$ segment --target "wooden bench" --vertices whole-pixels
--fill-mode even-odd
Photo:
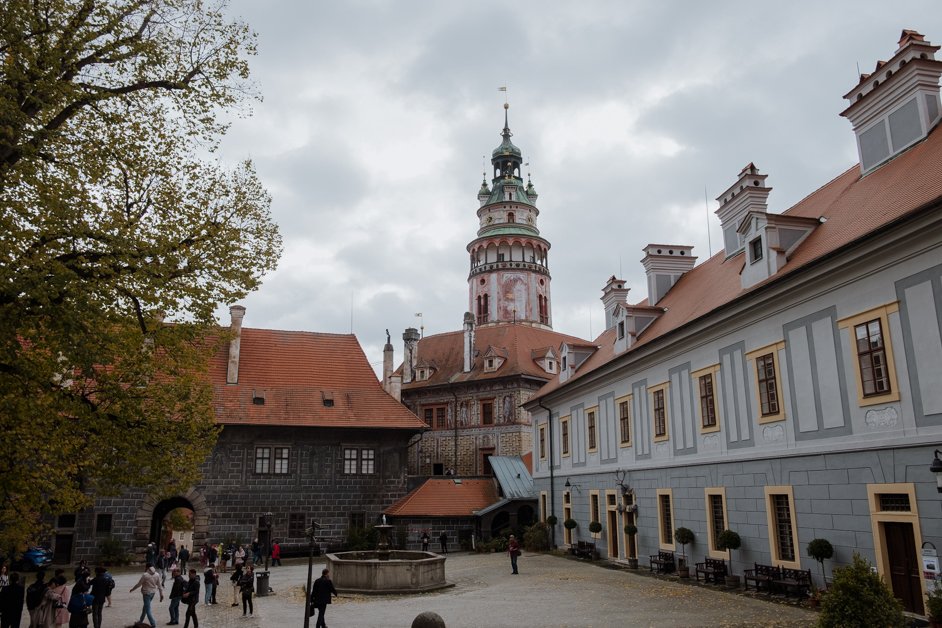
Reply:
[[[698,582],[701,574],[703,574],[705,582],[720,583],[726,576],[728,572],[725,560],[706,557],[703,562],[696,563],[695,568],[695,575]]]
[[[754,584],[756,591],[760,591],[763,585],[765,586],[767,593],[771,595],[773,582],[781,577],[780,568],[775,566],[754,563],[754,569],[746,569],[743,577],[744,587],[747,591],[751,580]]]
[[[787,568],[780,568],[779,577],[772,581],[773,586],[780,588],[787,597],[793,590],[798,597],[805,597],[810,595],[812,587],[812,579],[810,570],[803,570]]]
[[[578,541],[576,544],[571,546],[569,551],[573,555],[581,558],[594,559],[598,557],[595,543],[593,542]]]
[[[671,551],[659,551],[657,554],[649,556],[649,571],[653,571],[656,573],[672,573],[675,569],[675,562],[674,553]]]

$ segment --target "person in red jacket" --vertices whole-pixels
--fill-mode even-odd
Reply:
[[[281,558],[280,560],[281,553],[280,546],[278,542],[274,541],[272,545],[271,552],[272,567],[276,565],[281,566]]]

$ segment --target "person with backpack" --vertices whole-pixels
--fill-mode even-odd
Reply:
[[[41,625],[38,620],[39,610],[44,598],[45,592],[48,587],[45,581],[45,571],[39,571],[36,575],[36,580],[27,587],[26,596],[26,604],[30,620],[29,624],[30,628],[39,628]]]
[[[242,596],[243,616],[254,614],[253,597],[255,584],[255,580],[253,568],[250,563],[239,580],[239,588]]]
[[[92,621],[94,628],[101,628],[103,617],[103,607],[114,586],[113,580],[106,576],[106,569],[100,565],[95,568],[95,574],[90,583],[90,592],[92,596],[92,602],[91,607]]]
[[[198,618],[196,614],[196,608],[198,604],[200,584],[196,569],[191,568],[189,571],[189,578],[183,596],[183,600],[187,605],[184,628],[188,628],[191,617],[193,620],[194,628],[198,628]]]
[[[15,572],[9,575],[8,584],[0,590],[0,628],[19,628],[24,602],[25,590],[22,584],[20,584],[20,574]]]
[[[86,628],[88,625],[88,610],[92,596],[87,595],[88,587],[83,578],[77,582],[73,587],[67,608],[70,616],[68,624],[70,628]]]

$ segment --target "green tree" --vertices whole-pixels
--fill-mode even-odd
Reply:
[[[823,628],[864,627],[885,628],[905,625],[901,604],[889,589],[881,576],[873,571],[869,562],[855,552],[851,564],[834,570],[833,581],[827,593],[822,599],[818,625]]]
[[[192,484],[217,437],[207,372],[208,359],[224,336],[213,329],[215,307],[245,297],[276,264],[281,250],[280,235],[269,214],[269,198],[249,162],[225,169],[212,155],[226,127],[220,114],[243,112],[253,97],[246,58],[254,52],[254,36],[245,24],[226,19],[222,7],[197,0],[6,0],[0,13],[0,401],[5,409],[0,415],[0,549],[11,549],[34,539],[44,515],[88,508],[95,494],[116,494],[129,485],[160,494]]]

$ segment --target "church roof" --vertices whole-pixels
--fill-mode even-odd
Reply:
[[[546,329],[522,324],[504,323],[496,325],[487,325],[475,329],[475,347],[477,354],[471,372],[463,373],[464,355],[463,330],[428,336],[418,342],[417,361],[436,364],[436,369],[427,380],[405,383],[401,386],[404,391],[432,386],[516,376],[527,376],[547,380],[552,376],[536,363],[532,351],[537,348],[550,346],[558,348],[562,343],[585,343],[585,340]],[[485,372],[482,357],[488,346],[506,351],[506,361],[495,372]]]
[[[567,379],[567,385],[615,359],[629,360],[632,354],[662,340],[666,342],[672,333],[770,285],[789,278],[796,272],[858,243],[898,220],[938,204],[942,197],[942,125],[935,128],[926,139],[862,178],[859,165],[855,165],[784,212],[788,216],[817,218],[820,223],[789,257],[785,265],[772,277],[751,287],[743,288],[740,277],[744,262],[744,252],[726,259],[723,251],[684,274],[656,305],[665,312],[638,336],[634,345],[627,351],[616,356],[614,352],[614,329],[607,330],[593,342],[599,348]],[[545,385],[531,401],[555,391],[562,386],[557,377]]]
[[[383,390],[358,341],[353,335],[243,328],[241,332],[238,384],[226,384],[230,343],[224,342],[211,362],[209,374],[213,385],[213,402],[217,424],[279,425],[321,427],[368,428],[422,430],[425,424]]]

